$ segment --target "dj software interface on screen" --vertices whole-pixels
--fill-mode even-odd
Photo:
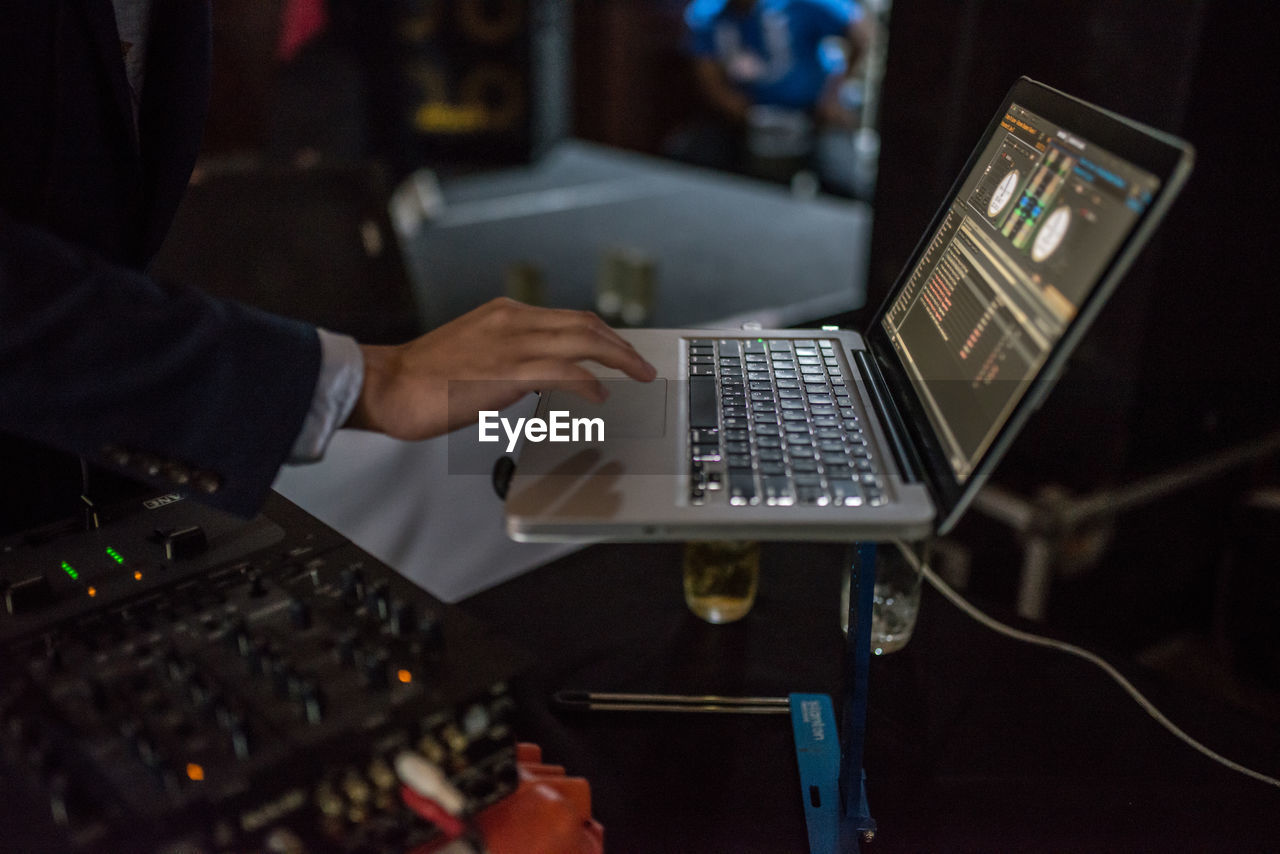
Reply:
[[[904,288],[883,318],[883,325],[911,379],[958,478],[966,480],[1114,255],[1117,248],[1151,201],[1159,180],[1116,156],[1013,104],[962,186]]]

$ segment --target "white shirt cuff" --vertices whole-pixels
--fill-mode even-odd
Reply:
[[[321,347],[322,363],[310,409],[292,449],[287,462],[291,464],[314,462],[322,458],[332,436],[347,420],[357,401],[363,382],[363,357],[359,346],[354,338],[317,328]]]

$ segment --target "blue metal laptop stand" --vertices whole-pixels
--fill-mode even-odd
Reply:
[[[842,725],[837,728],[832,701],[828,695],[790,694],[790,708],[811,854],[849,854],[859,851],[859,841],[871,842],[877,827],[869,812],[862,764],[865,740],[871,627],[877,544],[861,543],[855,545],[850,581],[849,616],[845,653],[846,669]]]

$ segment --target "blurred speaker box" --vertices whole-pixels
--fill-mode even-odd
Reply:
[[[388,215],[389,178],[377,163],[332,164],[300,167],[228,161],[204,163],[198,168],[151,272],[159,279],[184,282],[212,293],[348,334],[366,343],[394,343],[414,337],[421,329],[404,260]]]
[[[568,3],[563,0],[401,0],[392,29],[401,123],[412,151],[421,163],[459,162],[504,163],[527,162],[562,133],[566,124],[564,98],[567,57]]]

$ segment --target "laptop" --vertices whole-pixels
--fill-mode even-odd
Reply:
[[[549,427],[526,433],[504,503],[508,535],[517,540],[680,540],[684,539],[879,540],[944,534],[954,525],[1026,421],[1044,399],[1073,350],[1187,179],[1194,155],[1187,143],[1022,77],[1008,93],[882,306],[864,330],[630,330],[623,333],[658,370],[659,379],[645,385],[600,368],[611,393],[605,404],[589,404],[562,390],[541,395],[535,416]]]

